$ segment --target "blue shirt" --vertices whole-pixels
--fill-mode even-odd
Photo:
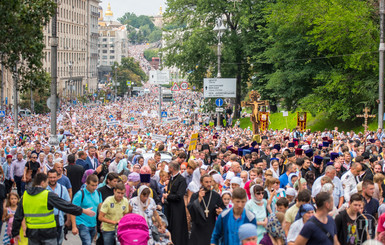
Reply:
[[[322,227],[331,234],[333,238],[337,233],[336,225],[332,217],[328,216],[328,220],[327,224],[325,224],[321,223],[318,219],[313,216],[306,222],[304,226],[300,232],[300,235],[307,239],[308,239],[307,245],[333,245],[333,243],[328,237],[325,232],[324,232],[312,221],[310,220],[313,220],[318,223]]]
[[[219,241],[222,240],[222,245],[229,245],[240,244],[238,232],[239,228],[242,224],[249,223],[256,224],[255,216],[251,212],[244,209],[242,214],[240,218],[234,219],[233,208],[224,211],[219,215],[214,228],[211,239],[211,244],[219,244]]]
[[[68,177],[64,175],[63,174],[61,178],[57,180],[57,184],[58,183],[62,185],[68,189],[66,190],[71,189],[72,189],[72,186],[70,181]]]
[[[46,189],[53,192],[59,196],[61,198],[69,202],[71,201],[70,198],[69,194],[66,188],[62,185],[58,183],[57,184],[55,190],[53,191],[51,187],[48,185]],[[59,215],[59,226],[63,226],[64,224],[64,213],[61,211],[55,208],[54,209],[54,215]]]
[[[82,202],[82,191],[80,190],[76,193],[73,199],[73,204],[74,204],[81,207],[85,209],[92,207],[93,212],[97,212],[98,205],[102,202],[102,198],[98,191],[95,190],[92,194],[86,188],[83,189],[84,193],[84,197]],[[96,216],[92,217],[88,216],[83,213],[79,216],[76,217],[76,224],[79,225],[84,225],[87,227],[95,227],[96,225]]]
[[[92,162],[88,162],[84,160],[79,158],[79,159],[76,160],[76,164],[81,166],[83,167],[85,171],[89,169],[93,169],[91,163]]]
[[[280,188],[286,188],[286,186],[289,182],[287,173],[284,174],[279,177],[280,184]]]

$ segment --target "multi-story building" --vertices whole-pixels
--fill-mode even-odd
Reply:
[[[98,44],[99,48],[99,61],[98,61],[100,80],[105,82],[106,78],[106,75],[110,73],[113,65],[116,61],[120,65],[122,57],[128,57],[128,40],[126,26],[116,21],[112,20],[113,14],[109,3],[103,18],[103,9],[99,7],[100,14],[99,23],[99,40]]]
[[[98,6],[100,0],[91,0],[87,1],[81,0],[62,0],[58,6],[57,17],[58,54],[57,59],[58,83],[58,90],[59,96],[67,98],[74,98],[82,95],[87,91],[92,92],[97,89],[97,59],[98,27],[97,23],[99,15]],[[51,28],[51,23],[44,28],[45,58],[43,62],[44,69],[49,73],[51,69],[51,48],[50,44]]]

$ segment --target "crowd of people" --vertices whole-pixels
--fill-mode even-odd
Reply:
[[[263,244],[267,245],[300,244],[362,244],[370,241],[374,244],[382,244],[385,240],[384,171],[383,150],[385,146],[385,134],[380,130],[366,134],[325,129],[321,132],[293,130],[269,130],[256,137],[250,129],[240,129],[236,123],[217,128],[199,111],[203,101],[202,94],[193,91],[174,94],[174,102],[163,103],[163,108],[173,120],[160,120],[155,93],[109,103],[105,105],[89,104],[70,106],[63,105],[58,113],[59,143],[57,147],[49,145],[49,115],[35,115],[20,119],[17,134],[11,117],[7,118],[0,134],[0,179],[0,199],[4,204],[0,208],[4,225],[3,244],[63,244],[69,232],[77,236],[83,245],[98,244],[224,244]],[[197,132],[198,138],[192,138]]]

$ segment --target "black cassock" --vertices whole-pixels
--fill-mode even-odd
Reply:
[[[217,216],[216,211],[218,207],[225,209],[222,199],[218,193],[212,190],[212,195],[210,203],[208,204],[210,197],[210,192],[206,192],[205,196],[203,198],[207,206],[209,211],[208,218],[206,218],[204,202],[202,200],[199,204],[198,194],[199,192],[193,194],[187,207],[191,217],[192,225],[191,236],[188,244],[193,245],[197,244],[202,245],[210,244],[211,237],[215,224]]]
[[[167,204],[165,205],[165,209],[168,221],[168,229],[171,234],[172,242],[176,245],[187,245],[188,237],[187,219],[186,214],[186,210],[184,201],[184,197],[187,187],[186,181],[184,177],[179,174],[169,181],[168,188],[169,191],[167,199]]]

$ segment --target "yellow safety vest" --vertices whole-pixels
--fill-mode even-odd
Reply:
[[[23,197],[23,203],[24,215],[26,222],[27,227],[30,229],[45,229],[57,227],[56,226],[55,218],[53,209],[48,209],[48,195],[49,191],[45,190],[40,193],[36,195],[29,195],[25,190]]]

